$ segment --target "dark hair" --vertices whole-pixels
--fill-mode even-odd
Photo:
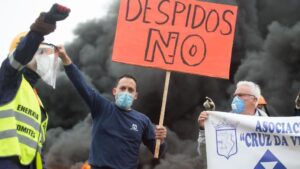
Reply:
[[[121,75],[121,76],[117,78],[117,80],[115,84],[115,86],[117,86],[119,82],[122,78],[128,78],[134,80],[135,84],[136,82],[136,88],[137,86],[137,81],[135,77],[131,75],[127,74],[125,74]]]

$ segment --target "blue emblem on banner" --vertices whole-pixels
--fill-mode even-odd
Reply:
[[[287,169],[271,152],[272,151],[267,150],[260,160],[259,161],[257,165],[256,165],[254,169]]]
[[[219,156],[223,156],[228,159],[232,156],[236,154],[238,152],[237,143],[236,128],[236,124],[234,124],[230,123],[225,120],[222,121],[214,126],[216,130],[216,137],[217,153]]]

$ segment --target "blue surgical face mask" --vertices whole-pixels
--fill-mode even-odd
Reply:
[[[240,97],[236,96],[235,96],[233,100],[231,105],[232,109],[233,112],[239,114],[240,114],[244,111],[245,107],[245,104],[244,99],[243,101]]]
[[[133,96],[127,92],[118,92],[120,93],[116,94],[115,98],[115,102],[117,106],[121,109],[125,110],[129,110],[131,107],[133,103]]]

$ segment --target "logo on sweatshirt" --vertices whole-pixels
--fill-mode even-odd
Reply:
[[[129,129],[135,131],[136,131],[137,133],[138,129],[136,124],[132,124],[131,128]]]

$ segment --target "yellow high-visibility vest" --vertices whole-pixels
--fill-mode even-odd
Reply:
[[[36,161],[37,169],[42,169],[42,164],[40,156],[42,145],[45,141],[46,135],[46,130],[48,121],[48,117],[47,113],[44,121],[42,121],[41,107],[43,106],[40,101],[39,97],[35,93],[33,89],[26,79],[22,76],[22,81],[15,97],[12,101],[4,105],[0,106],[0,157],[5,157],[18,156],[19,160],[22,165],[30,165],[36,157]]]

